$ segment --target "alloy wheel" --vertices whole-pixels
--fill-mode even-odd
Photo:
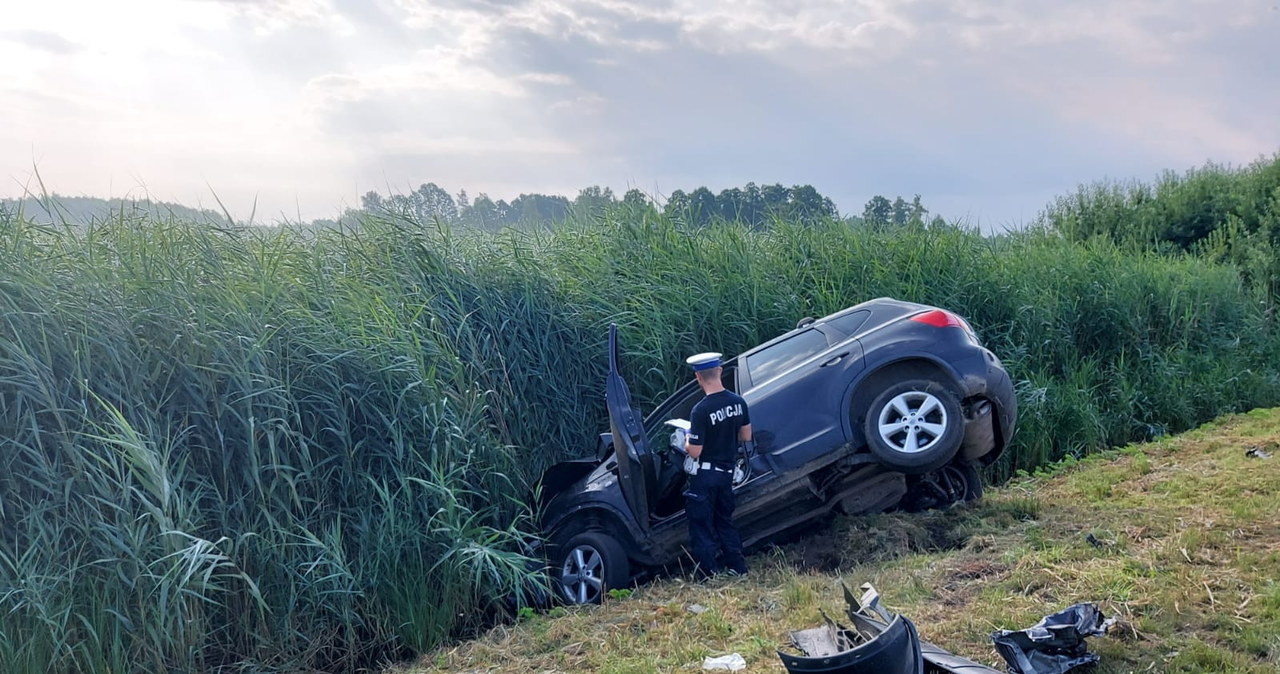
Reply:
[[[927,391],[907,391],[894,397],[881,409],[878,419],[878,432],[884,442],[898,451],[907,454],[915,454],[929,450],[938,442],[948,428],[947,410],[940,399]]]
[[[599,600],[602,591],[604,558],[594,546],[583,544],[575,547],[568,553],[562,565],[560,582],[567,599],[573,602],[581,604],[593,603]]]

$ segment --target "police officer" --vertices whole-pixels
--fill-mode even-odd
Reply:
[[[725,568],[737,574],[746,574],[747,568],[739,535],[732,521],[735,504],[732,488],[732,478],[738,443],[751,441],[752,433],[747,404],[741,397],[725,388],[722,382],[721,353],[703,353],[688,358],[687,363],[693,368],[698,383],[706,395],[691,411],[686,450],[698,465],[698,470],[690,479],[685,493],[692,552],[700,573],[711,576]]]

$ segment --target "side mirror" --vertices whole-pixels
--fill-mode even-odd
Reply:
[[[604,462],[613,452],[613,440],[611,432],[605,432],[600,434],[596,451],[596,458],[598,462]]]

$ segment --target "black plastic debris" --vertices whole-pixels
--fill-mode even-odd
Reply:
[[[847,627],[831,619],[823,612],[824,626],[789,633],[793,644],[802,654],[777,652],[786,668],[792,674],[820,673],[831,674],[1002,674],[996,670],[952,654],[932,644],[921,641],[914,624],[904,616],[894,614],[879,605],[879,594],[872,585],[864,584],[862,597],[857,600],[845,585],[844,594],[847,605],[846,613],[853,627]]]
[[[1080,603],[1046,617],[1031,628],[1016,631],[1002,630],[993,634],[992,639],[997,650],[1008,665],[1011,674],[1064,674],[1077,667],[1098,662],[1099,656],[1087,651],[1084,637],[1105,635],[1108,628],[1116,622],[1116,618],[1106,619],[1094,603]]]

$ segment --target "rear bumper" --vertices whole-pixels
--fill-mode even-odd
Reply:
[[[988,465],[996,460],[1010,441],[1016,424],[1017,404],[1012,382],[999,360],[989,351],[982,349],[983,356],[970,373],[964,376],[966,386],[964,435],[959,455],[966,461]]]

